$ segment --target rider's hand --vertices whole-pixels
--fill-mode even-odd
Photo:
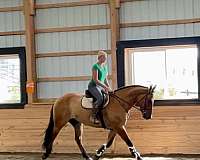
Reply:
[[[109,86],[108,88],[108,92],[113,92],[113,91]]]
[[[111,92],[112,92],[112,89],[109,87],[105,86],[104,88],[106,93]]]

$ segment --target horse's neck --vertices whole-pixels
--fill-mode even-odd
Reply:
[[[131,100],[131,96],[130,98],[129,93],[131,88],[127,87],[128,88],[123,88],[116,91],[115,94],[126,102],[128,103],[126,104],[130,104],[126,106],[126,105],[123,106],[127,108],[124,110],[128,110],[127,111],[131,108],[132,105]]]
[[[133,105],[132,102],[133,104],[135,99],[136,100],[138,95],[141,94],[145,93],[147,88],[146,87],[138,86],[129,86],[131,87],[126,87],[118,90],[116,91],[116,95],[122,98],[128,102],[129,104]]]
[[[117,90],[115,94],[120,97],[126,99],[128,98],[128,94],[129,90],[128,88],[124,88],[124,89]]]

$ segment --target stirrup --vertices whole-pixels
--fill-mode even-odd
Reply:
[[[90,117],[90,121],[94,124],[100,124],[100,122],[96,117],[95,115],[91,115]]]

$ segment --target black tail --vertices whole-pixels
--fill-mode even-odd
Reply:
[[[42,147],[45,151],[45,148],[47,150],[49,146],[52,142],[53,130],[54,126],[53,115],[53,108],[52,106],[50,113],[50,117],[48,126],[45,132],[44,140],[42,146]]]

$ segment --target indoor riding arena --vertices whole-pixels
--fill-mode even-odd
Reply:
[[[54,160],[133,160],[200,160],[200,54],[200,0],[0,0],[0,160],[37,160],[41,159]],[[106,77],[113,91],[107,94],[108,99],[106,107],[100,111],[100,125],[89,121],[94,109],[83,109],[81,102],[90,81],[94,79],[93,64],[97,63],[101,51],[107,54],[105,62],[108,70]],[[123,89],[133,89],[123,93],[127,96],[121,96]],[[73,96],[79,94],[80,99],[76,100]],[[82,111],[76,114],[76,109]],[[93,104],[88,98],[88,103]],[[146,91],[140,92],[140,88]],[[67,120],[67,115],[71,116]]]

